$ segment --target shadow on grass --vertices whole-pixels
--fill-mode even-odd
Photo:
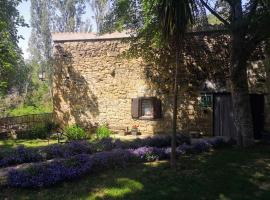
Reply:
[[[50,139],[49,144],[47,139],[37,139],[33,140],[25,139],[20,139],[14,140],[8,139],[10,140],[0,140],[0,154],[2,153],[6,153],[10,152],[19,146],[22,145],[26,147],[33,148],[33,149],[49,145],[57,143],[57,140],[51,140]]]
[[[72,199],[91,199],[95,200],[108,199],[116,200],[121,199],[183,199],[218,199],[222,200],[229,199],[270,199],[270,147],[261,145],[250,149],[240,149],[236,148],[230,149],[225,149],[199,155],[184,156],[179,159],[177,169],[175,170],[170,169],[168,162],[159,162],[135,165],[124,169],[112,169],[96,175],[91,174],[74,181],[61,184],[50,188],[35,190],[1,188],[0,199],[63,199],[67,200]]]

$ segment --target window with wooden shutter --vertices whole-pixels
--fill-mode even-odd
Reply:
[[[143,120],[159,119],[162,118],[162,105],[161,100],[160,100],[155,97],[141,97],[139,98],[133,98],[132,101],[131,110],[132,118],[135,118]]]
[[[140,106],[141,104],[140,102],[140,98],[132,98],[131,103],[131,112],[132,118],[139,118],[140,116],[140,108],[141,110]]]
[[[154,117],[155,119],[159,119],[162,118],[162,104],[160,99],[154,98],[153,101],[154,113]]]

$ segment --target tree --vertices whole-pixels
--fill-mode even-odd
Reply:
[[[51,91],[52,79],[51,75],[52,73],[52,46],[53,48],[52,39],[52,32],[77,32],[82,30],[83,23],[81,19],[85,11],[85,0],[31,0],[31,28],[32,26],[31,37],[29,43],[29,47],[31,54],[31,63],[34,68],[38,67],[37,72],[46,72],[46,81]],[[87,22],[84,29],[88,29],[92,27]]]
[[[236,127],[238,139],[238,144],[242,146],[249,146],[254,143],[253,136],[253,127],[249,95],[247,72],[247,64],[249,59],[256,48],[264,41],[270,37],[270,2],[267,0],[249,0],[244,7],[241,0],[223,0],[229,4],[229,16],[225,16],[215,10],[205,1],[201,0],[202,4],[225,25],[231,36],[231,45],[230,68],[231,73],[230,75],[232,99],[234,111],[234,120]]]
[[[161,36],[165,43],[169,45],[171,50],[175,50],[175,62],[176,62],[175,66],[174,89],[173,114],[172,130],[171,161],[171,165],[174,169],[176,166],[176,140],[177,122],[177,118],[178,86],[179,66],[183,60],[181,51],[183,42],[187,29],[188,25],[193,21],[193,16],[194,2],[189,0],[182,1],[174,0],[162,0],[157,3],[158,13],[158,22],[160,30]]]
[[[109,1],[107,0],[88,0],[92,9],[94,13],[94,17],[96,22],[97,32],[99,33],[102,29],[103,24],[104,20],[105,17],[108,11],[109,3]]]
[[[84,21],[86,22],[82,22],[81,26],[80,27],[80,31],[78,32],[92,32],[93,29],[91,20],[89,18]]]
[[[22,37],[18,35],[17,27],[22,26],[27,26],[22,18],[19,14],[17,7],[23,0],[7,0],[0,2],[0,96],[6,94],[11,87],[16,84],[15,75],[22,69],[24,65],[22,57],[22,53],[18,45],[18,40]]]
[[[53,9],[55,9],[53,23],[53,31],[60,32],[79,32],[82,21],[81,18],[85,11],[86,6],[85,5],[85,0],[52,0],[53,2]]]

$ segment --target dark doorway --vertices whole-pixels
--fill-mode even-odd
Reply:
[[[236,139],[236,128],[233,121],[233,112],[232,101],[230,93],[218,93],[213,95],[213,112],[214,116],[213,117],[214,121],[213,123],[214,135],[217,136],[225,136],[230,137]],[[259,139],[261,138],[261,134],[264,129],[264,95],[260,94],[252,94],[250,95],[250,99],[253,121],[254,133],[254,137],[255,139]]]
[[[252,113],[253,120],[254,134],[254,138],[257,139],[261,139],[263,130],[264,130],[264,95],[258,94],[252,94],[251,93],[250,98]]]

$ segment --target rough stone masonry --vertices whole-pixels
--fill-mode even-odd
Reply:
[[[149,80],[149,75],[148,71],[151,66],[140,58],[129,59],[121,57],[122,53],[129,48],[129,44],[124,42],[129,36],[127,33],[117,33],[98,36],[91,33],[56,33],[53,35],[54,45],[54,59],[53,94],[54,116],[57,122],[64,126],[73,124],[77,124],[86,128],[90,129],[102,124],[108,124],[113,130],[118,131],[130,130],[133,126],[137,126],[142,133],[165,133],[170,132],[171,128],[172,108],[172,92],[163,92],[156,84],[152,84]],[[178,127],[179,131],[198,131],[208,135],[212,135],[212,121],[213,116],[212,107],[202,108],[199,101],[200,91],[200,87],[194,85],[189,83],[186,87],[180,87],[179,102],[179,112]],[[161,107],[162,117],[155,119],[147,118],[136,118],[132,117],[132,99],[137,98],[150,98],[153,97],[161,101]],[[209,53],[216,54],[216,50],[217,42],[209,40],[207,46]],[[193,58],[187,61],[203,74],[205,70],[200,69],[196,60]],[[145,102],[144,108],[139,108],[147,110],[148,102]],[[192,86],[193,90],[186,92],[188,88]],[[208,61],[217,65],[217,61]],[[209,67],[209,62],[205,67]],[[223,77],[225,72],[221,72]]]

